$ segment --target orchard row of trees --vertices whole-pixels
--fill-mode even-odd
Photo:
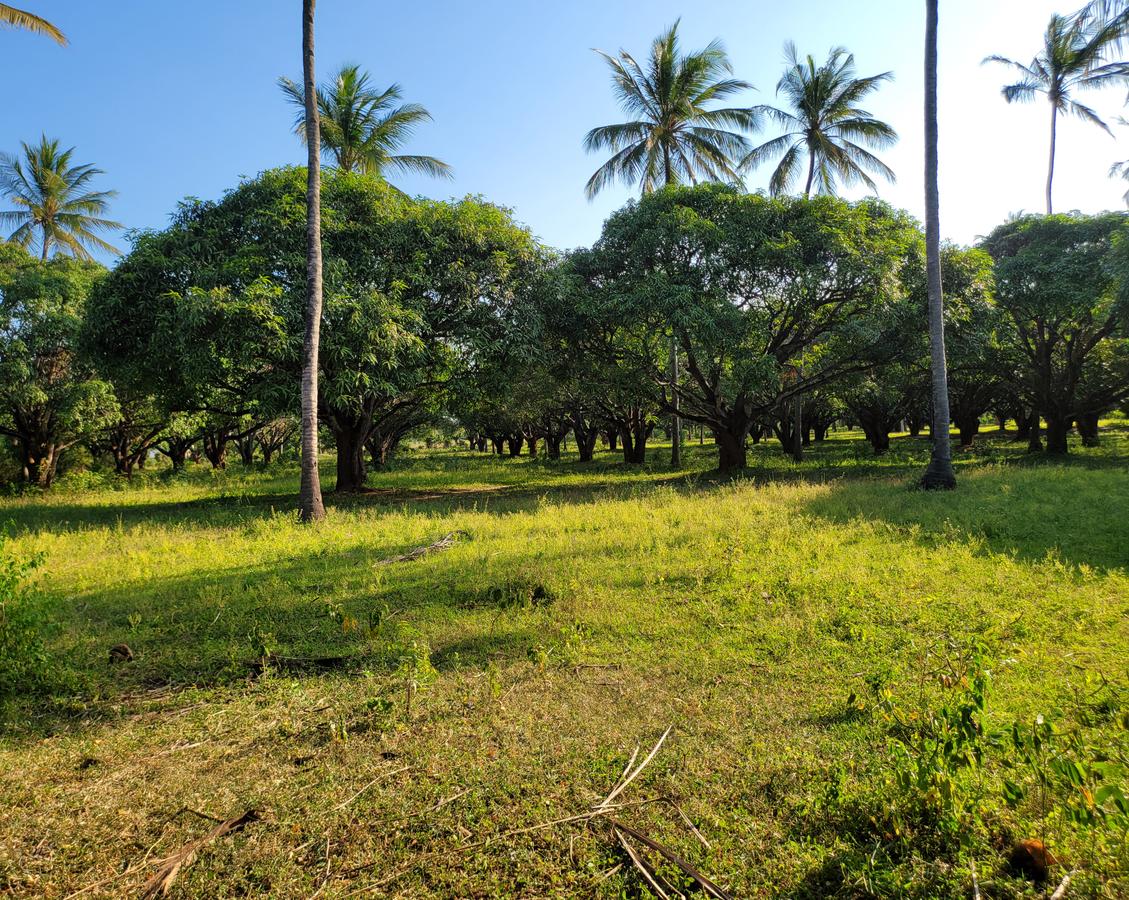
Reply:
[[[647,194],[611,216],[595,246],[559,255],[539,245],[506,211],[475,197],[446,203],[409,199],[376,176],[333,169],[322,176],[324,298],[317,411],[337,451],[337,490],[358,491],[407,434],[424,426],[457,421],[478,450],[526,447],[554,459],[570,433],[582,459],[591,459],[600,434],[622,448],[625,462],[642,462],[654,427],[677,409],[685,422],[714,436],[721,471],[744,466],[747,442],[775,436],[790,452],[838,422],[858,423],[878,452],[901,423],[915,432],[930,420],[930,381],[923,235],[914,219],[874,199],[852,204],[832,197],[768,197],[718,185],[674,186]],[[80,443],[110,455],[124,476],[159,450],[178,468],[193,451],[222,466],[230,446],[249,458],[256,442],[267,460],[294,434],[306,306],[306,172],[285,167],[247,181],[216,202],[187,201],[167,228],[137,235],[131,252],[110,273],[90,262],[60,256],[44,262],[13,244],[0,245],[0,430],[17,452],[24,480],[47,487],[66,451]],[[1129,218],[1113,214],[1023,217],[1000,226],[978,248],[945,247],[942,254],[951,411],[963,443],[970,443],[986,413],[1016,421],[1035,445],[1044,419],[1048,451],[1067,452],[1067,432],[1076,425],[1086,442],[1097,441],[1097,418],[1129,399]]]
[[[879,453],[902,422],[915,434],[930,420],[930,380],[923,237],[915,221],[875,200],[851,205],[831,198],[768,198],[714,185],[650,193],[610,218],[597,245],[556,259],[511,336],[476,363],[457,410],[478,448],[545,441],[553,457],[565,432],[572,429],[582,458],[589,458],[599,432],[621,442],[626,462],[639,462],[655,422],[674,413],[713,434],[722,471],[745,465],[747,441],[774,435],[788,450],[824,436],[834,421],[858,423]],[[1015,420],[1033,449],[1040,449],[1040,419],[1047,421],[1047,450],[1065,454],[1069,429],[1076,423],[1086,443],[1096,443],[1098,417],[1129,398],[1128,234],[1125,214],[1022,218],[1001,226],[979,248],[942,248],[951,413],[963,444],[971,444],[985,414]],[[671,379],[666,348],[672,337],[677,348],[679,377]]]

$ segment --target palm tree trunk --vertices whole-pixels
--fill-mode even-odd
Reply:
[[[671,420],[671,432],[672,448],[671,463],[672,467],[677,468],[681,465],[680,419],[679,412],[679,398],[675,388],[679,377],[676,335],[672,331],[669,360],[669,376],[671,384],[673,414]],[[666,185],[670,186],[676,183],[669,146],[664,143],[664,158],[665,180]]]
[[[325,517],[319,474],[318,429],[318,378],[320,327],[322,311],[322,263],[320,217],[320,122],[315,93],[314,20],[316,0],[303,0],[303,49],[306,135],[308,152],[307,193],[307,303],[301,387],[302,423],[302,448],[299,511],[301,520],[307,522],[319,521]]]
[[[815,153],[809,146],[809,169],[807,181],[805,189],[805,198],[809,199],[814,181],[815,169]]]
[[[663,148],[664,156],[664,169],[665,185],[670,186],[676,184],[676,182],[669,145],[664,142]]]
[[[1052,215],[1052,193],[1055,163],[1057,128],[1057,114],[1058,110],[1056,106],[1052,104],[1052,109],[1048,174],[1046,188],[1046,200],[1047,214]]]
[[[679,377],[679,364],[677,352],[677,340],[672,330],[670,350],[669,367],[671,382],[672,403],[673,413],[671,421],[671,436],[672,444],[671,463],[672,467],[677,468],[681,466],[681,424],[679,412],[679,396],[677,392],[677,385]]]
[[[931,359],[932,391],[931,459],[921,483],[925,489],[952,489],[957,485],[952,465],[949,431],[949,403],[944,335],[943,298],[941,274],[938,171],[937,52],[938,0],[926,0],[925,97],[926,189],[926,229],[927,275]]]
[[[42,239],[41,258],[44,262],[48,259],[49,241],[49,234],[46,222],[42,227]]]

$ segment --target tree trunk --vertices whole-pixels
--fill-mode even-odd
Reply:
[[[532,436],[527,438],[528,455],[535,458],[538,454],[538,437]]]
[[[365,428],[354,423],[344,424],[337,421],[335,417],[330,418],[334,423],[333,432],[336,445],[336,483],[334,489],[336,493],[358,492],[363,490],[367,477],[367,469],[365,463]]]
[[[618,440],[618,434],[615,429],[609,429],[605,434],[606,443],[607,442],[609,451],[614,452],[617,450],[618,446],[617,442]]]
[[[1047,414],[1047,431],[1046,449],[1049,454],[1068,454],[1068,436],[1070,425],[1069,419],[1057,414]]]
[[[507,438],[508,452],[510,457],[519,457],[525,439],[520,435],[514,435]]]
[[[1039,410],[1033,410],[1028,421],[1028,452],[1039,452],[1043,450],[1043,445],[1040,439],[1040,432],[1041,426]]]
[[[937,41],[939,0],[926,0],[925,90],[925,142],[926,148],[925,183],[927,273],[932,394],[931,460],[920,482],[925,489],[951,489],[956,487],[956,479],[951,460],[951,445],[949,435],[949,401],[944,333],[943,300],[941,272],[938,170],[938,52]],[[885,448],[889,446],[888,434],[885,438]]]
[[[1100,445],[1099,434],[1099,415],[1096,413],[1088,413],[1082,415],[1077,418],[1077,427],[1084,447],[1096,447]]]
[[[680,403],[677,388],[679,377],[679,365],[676,340],[672,331],[669,365],[671,382],[671,396],[673,411],[671,422],[671,439],[672,443],[671,460],[671,466],[678,469],[681,465],[681,422],[679,414]]]
[[[45,489],[49,488],[52,484],[56,475],[59,455],[54,444],[48,441],[20,439],[20,444],[22,452],[23,473],[24,481],[28,484]]]
[[[744,435],[737,436],[725,429],[714,428],[713,431],[718,451],[718,470],[722,473],[727,473],[745,468],[747,464],[747,455],[745,445]]]
[[[875,424],[873,425],[864,425],[863,430],[876,455],[880,455],[888,451],[890,446],[890,440],[888,426]]]
[[[968,448],[973,445],[975,436],[979,433],[980,427],[980,421],[979,416],[958,416],[956,420],[960,438],[960,447],[964,448]]]
[[[306,140],[308,153],[307,190],[307,258],[306,313],[301,387],[302,427],[302,450],[299,507],[299,518],[305,522],[319,521],[325,517],[320,481],[318,438],[318,378],[320,331],[323,298],[322,285],[322,260],[320,212],[320,159],[321,145],[319,112],[316,100],[314,22],[316,0],[303,0],[303,60]]]
[[[215,470],[221,470],[226,468],[226,455],[229,436],[223,431],[211,433],[205,433],[203,440],[203,448],[205,456]]]
[[[237,444],[241,459],[242,464],[246,467],[251,467],[254,463],[255,442],[253,436],[248,436],[237,441]]]
[[[558,461],[561,456],[561,439],[559,436],[549,435],[546,438],[547,454],[548,459],[552,461]]]
[[[1047,214],[1051,215],[1053,210],[1052,197],[1053,181],[1054,177],[1057,133],[1057,107],[1052,104],[1052,110],[1050,136],[1050,145],[1047,182],[1046,187],[1046,202]]]

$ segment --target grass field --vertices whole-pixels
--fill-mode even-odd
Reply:
[[[1126,675],[1129,664],[1129,430],[1121,424],[1063,462],[1046,461],[991,433],[957,460],[960,488],[952,495],[910,490],[927,457],[927,441],[902,437],[878,460],[856,434],[838,433],[796,466],[772,444],[755,447],[744,478],[716,481],[712,448],[691,443],[686,472],[670,473],[662,447],[651,465],[625,468],[608,452],[589,465],[418,451],[373,477],[371,495],[329,499],[328,521],[304,528],[293,517],[296,470],[195,472],[173,483],[153,477],[119,489],[104,487],[0,499],[0,521],[12,520],[11,554],[41,558],[29,600],[42,614],[54,681],[13,706],[0,745],[0,894],[24,897],[133,896],[165,857],[225,819],[254,809],[261,819],[204,846],[172,887],[172,897],[648,897],[605,819],[533,827],[582,813],[609,793],[638,745],[641,760],[670,725],[670,738],[624,794],[616,817],[674,850],[737,897],[971,897],[973,864],[985,897],[1039,896],[1044,890],[1005,862],[1016,840],[1039,837],[1061,858],[1050,879],[1076,868],[1074,896],[1129,897],[1129,859],[1115,791],[1124,787]],[[1010,727],[1042,715],[1057,726],[1030,763],[1011,741]],[[453,532],[455,545],[410,562],[383,562]],[[316,672],[287,660],[346,656]],[[129,645],[133,660],[111,665],[110,647]],[[960,736],[968,708],[981,731]],[[982,713],[976,698],[982,675],[990,680]]]

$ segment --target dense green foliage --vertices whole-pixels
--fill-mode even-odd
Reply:
[[[63,257],[44,262],[30,258],[18,245],[4,244],[0,246],[0,434],[10,438],[17,450],[24,480],[41,487],[50,487],[63,454],[80,441],[92,439],[117,418],[117,404],[109,385],[97,378],[78,350],[88,291],[106,274],[100,266]]]

